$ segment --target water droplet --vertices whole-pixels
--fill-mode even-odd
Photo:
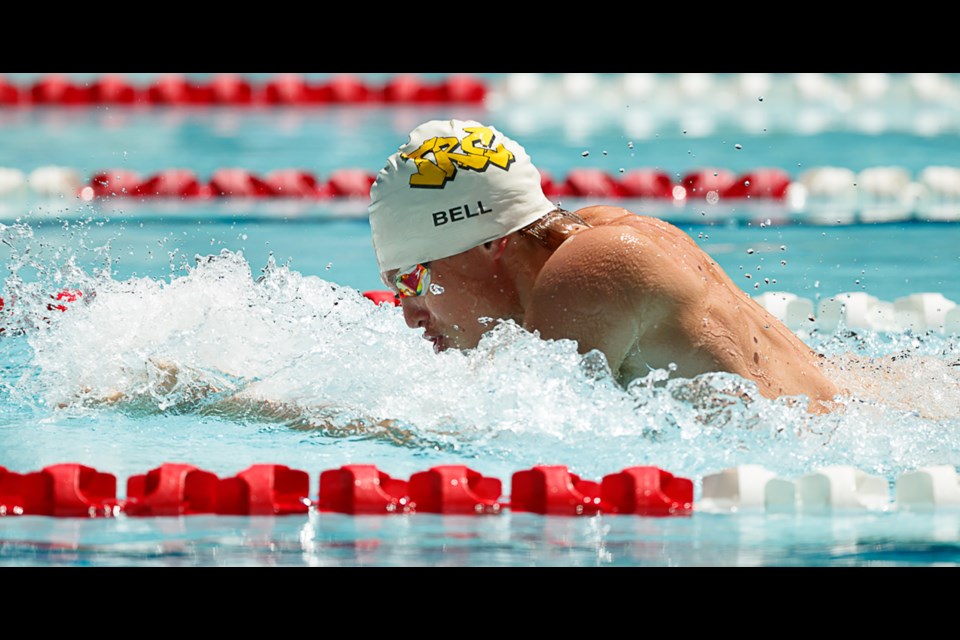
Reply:
[[[444,293],[444,288],[436,283],[431,283],[429,287],[429,292],[435,295],[440,295]]]
[[[634,145],[632,141],[628,141],[627,145],[629,149],[633,149]]]
[[[583,151],[581,154],[582,157],[588,157],[589,155],[589,151]]]
[[[748,187],[750,186],[750,182],[749,180],[745,180],[743,185]]]
[[[761,102],[763,102],[764,99],[762,95],[758,97],[758,101]]]
[[[780,248],[781,251],[785,251],[786,250],[786,246],[785,245],[781,245]]]
[[[755,251],[751,248],[747,249],[747,255],[752,255]]]
[[[619,167],[619,173],[621,173],[621,174],[625,172],[625,170],[622,166],[620,169]]]
[[[735,149],[739,150],[742,149],[742,145],[740,144],[735,144]]]
[[[748,273],[746,275],[745,273],[745,277],[748,279],[751,279],[752,277],[752,275]]]
[[[328,262],[325,269],[329,271],[332,267],[332,262]]]
[[[785,260],[781,260],[780,263],[782,266],[786,266],[787,265],[787,261]]]
[[[602,155],[606,156],[608,151],[604,150],[602,151]]]

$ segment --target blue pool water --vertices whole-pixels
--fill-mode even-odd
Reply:
[[[309,471],[314,496],[321,470],[365,462],[402,479],[437,464],[462,464],[508,485],[512,473],[540,464],[562,464],[590,480],[636,465],[653,465],[694,481],[698,499],[703,476],[741,464],[759,464],[789,479],[831,465],[849,465],[893,482],[905,471],[960,462],[960,336],[947,332],[800,327],[802,338],[828,355],[898,356],[896,375],[840,415],[811,416],[782,402],[735,400],[744,381],[722,375],[621,389],[593,371],[569,343],[544,343],[509,326],[500,326],[475,352],[435,354],[393,307],[375,307],[359,293],[381,289],[362,199],[321,203],[210,201],[154,202],[120,198],[92,201],[31,195],[0,202],[0,258],[5,266],[3,296],[16,295],[23,313],[41,308],[46,293],[70,286],[96,293],[26,333],[0,338],[0,466],[23,474],[60,462],[76,462],[116,475],[121,496],[127,479],[169,462],[185,462],[226,477],[263,462]],[[712,130],[691,126],[703,120],[647,102],[553,105],[346,107],[258,110],[0,109],[0,166],[29,171],[47,165],[71,166],[86,175],[112,167],[144,173],[185,166],[204,176],[223,166],[261,171],[299,166],[322,176],[343,167],[377,170],[417,123],[438,116],[489,121],[521,141],[541,168],[561,177],[573,168],[657,167],[676,175],[707,165],[741,171],[773,165],[798,177],[806,168],[898,166],[915,175],[928,166],[960,166],[960,130],[951,111],[935,136],[911,129],[916,107],[896,101],[885,110],[889,127],[872,132],[835,117],[814,133],[792,125],[799,112],[769,94],[758,106],[770,109],[765,121],[734,120],[714,107]],[[670,519],[627,516],[560,517],[508,512],[488,517],[430,515],[354,516],[331,514],[267,517],[207,516],[87,519],[26,516],[0,518],[0,566],[927,566],[960,564],[960,510],[915,513],[892,509],[821,514],[706,513]],[[816,223],[747,204],[707,215],[654,203],[635,203],[683,227],[749,294],[786,291],[818,303],[840,293],[861,291],[888,302],[917,293],[936,293],[960,303],[960,223],[904,219],[878,223]],[[191,394],[212,383],[299,407],[295,420],[210,413]],[[112,389],[138,397],[133,407],[92,406],[82,399]],[[159,386],[157,362],[174,362],[183,374],[174,390]],[[355,418],[369,427],[359,433],[342,427]],[[647,114],[645,129],[636,122],[638,106]],[[395,430],[378,426],[385,418],[398,421]]]

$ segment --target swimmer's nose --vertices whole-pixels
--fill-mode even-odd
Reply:
[[[421,328],[425,326],[428,318],[428,313],[424,305],[420,304],[417,298],[401,298],[401,305],[404,318],[407,325],[411,328]]]

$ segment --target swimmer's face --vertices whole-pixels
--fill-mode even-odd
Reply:
[[[405,321],[411,328],[424,330],[423,337],[432,342],[437,352],[450,348],[467,349],[475,348],[483,334],[495,326],[493,319],[516,317],[516,311],[512,302],[516,298],[501,290],[497,264],[491,261],[482,246],[451,257],[437,260],[407,269],[389,271],[382,274],[384,282],[400,297]]]

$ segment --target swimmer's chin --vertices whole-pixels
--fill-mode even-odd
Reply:
[[[440,353],[448,349],[449,346],[442,335],[424,335],[423,338],[431,342],[435,353]]]

